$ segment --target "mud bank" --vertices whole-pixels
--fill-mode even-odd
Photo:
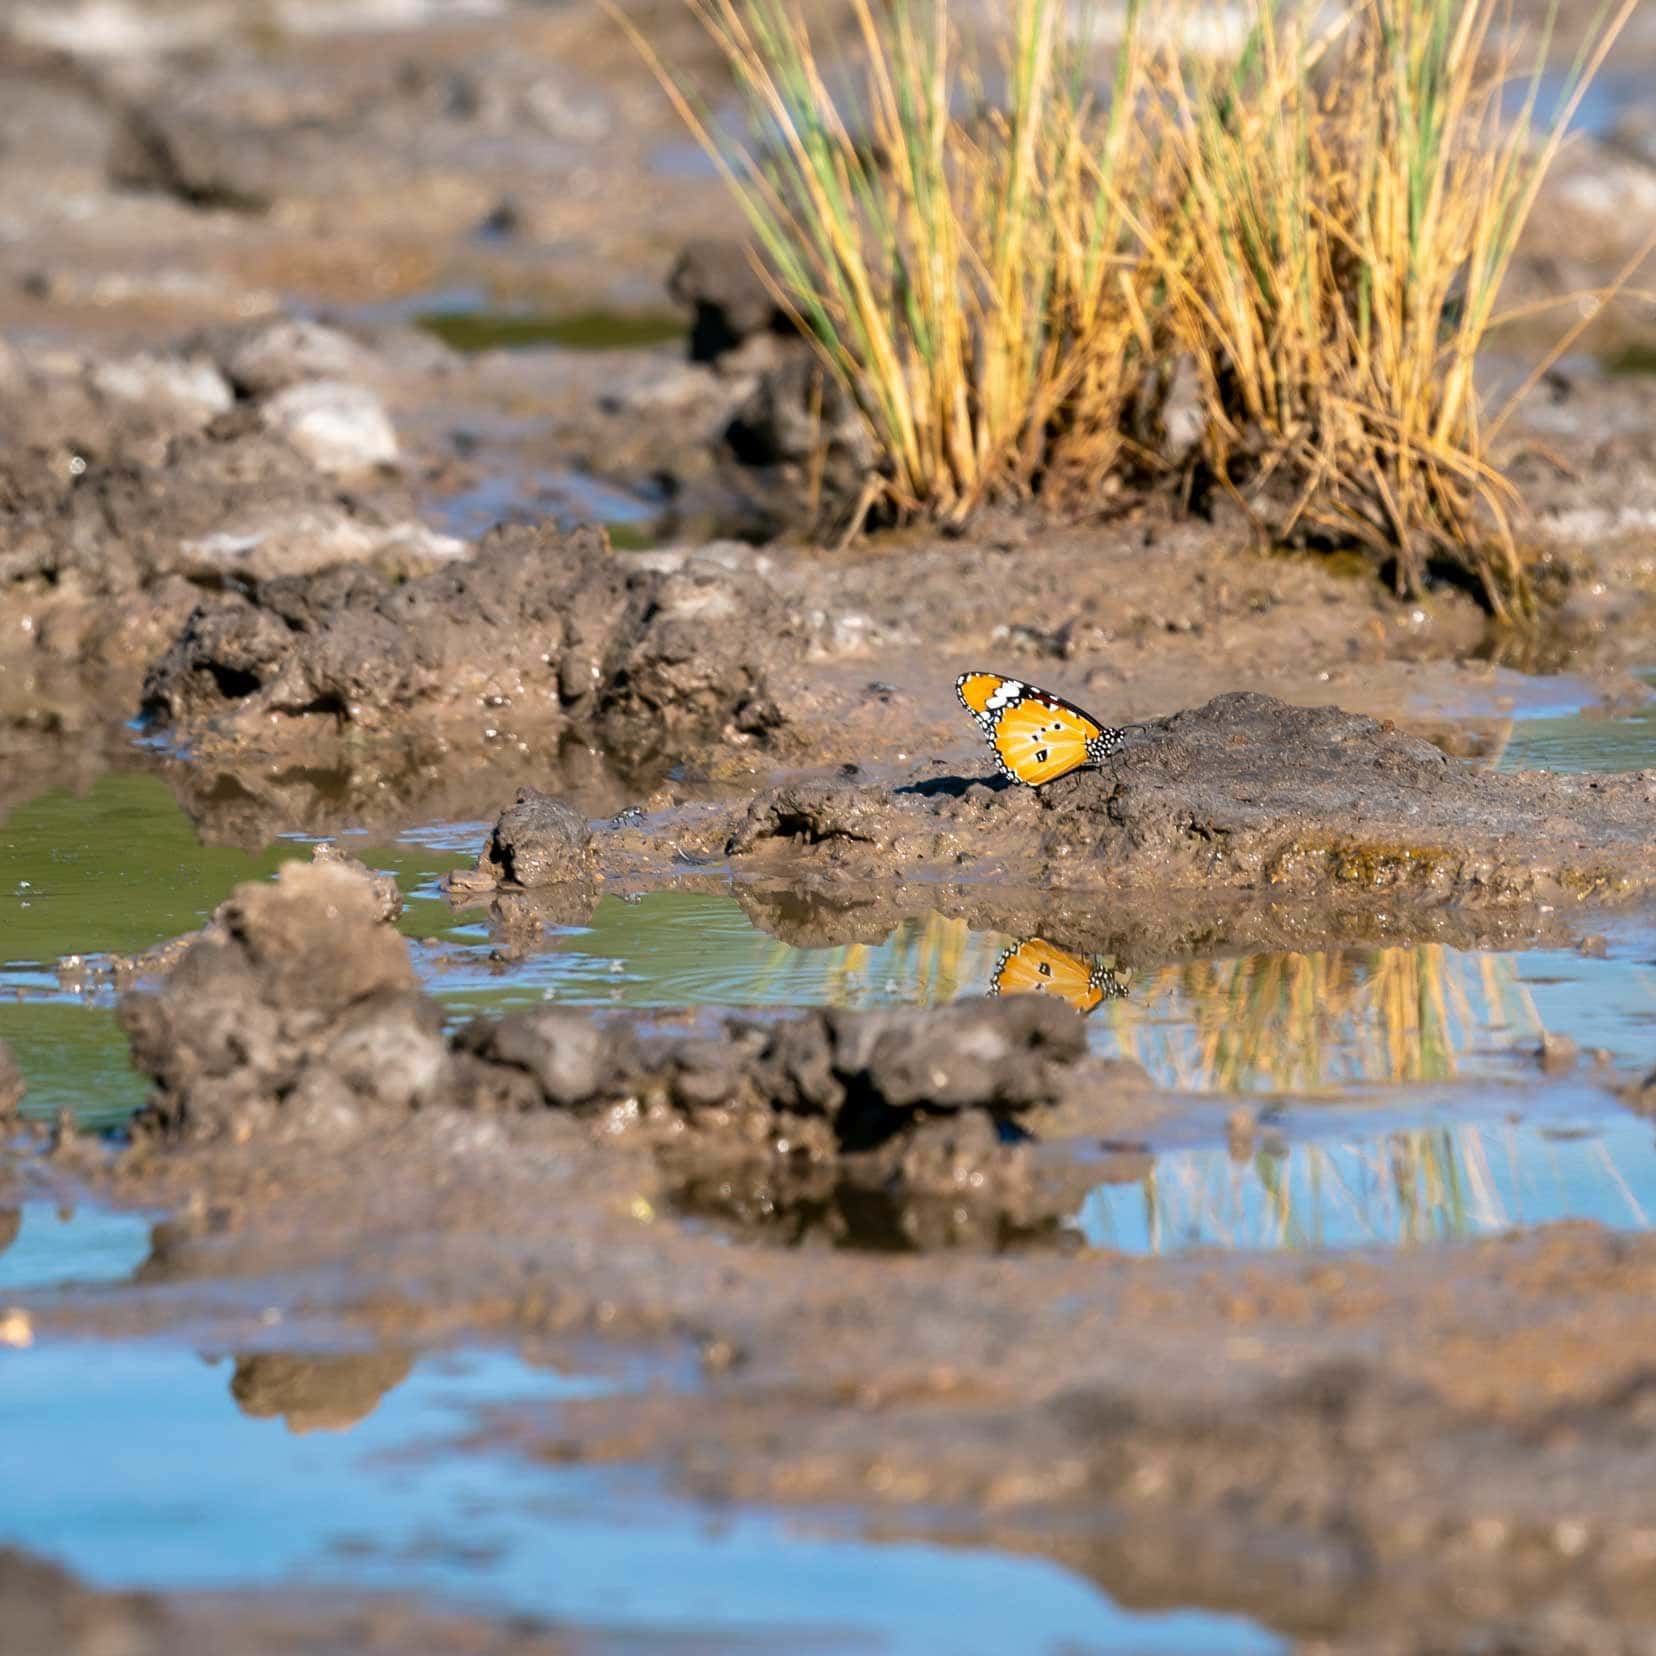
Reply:
[[[342,734],[390,739],[412,728],[441,730],[456,743],[529,747],[572,729],[594,731],[611,750],[636,760],[675,740],[710,739],[740,746],[777,729],[782,717],[766,688],[763,664],[787,648],[792,628],[785,610],[751,587],[741,591],[719,565],[693,561],[669,574],[627,570],[610,554],[602,530],[563,534],[544,528],[497,530],[464,565],[398,585],[357,564],[312,577],[266,583],[255,598],[232,596],[201,606],[144,681],[143,708],[152,725],[203,752],[311,750]]]
[[[1001,780],[986,754],[972,769],[935,760],[890,781],[843,774],[782,783],[761,792],[738,818],[708,806],[679,816],[675,844],[747,876],[802,875],[827,902],[835,885],[995,879],[1057,892],[1108,892],[1122,914],[1202,902],[1216,909],[1238,894],[1284,904],[1314,900],[1333,913],[1367,915],[1378,926],[1396,910],[1575,903],[1634,897],[1656,880],[1656,850],[1650,835],[1656,771],[1613,776],[1479,772],[1392,726],[1330,707],[1294,707],[1265,696],[1237,693],[1141,727],[1112,764],[1031,790]],[[653,826],[621,824],[599,840],[602,855],[643,855]]]
[[[440,1007],[420,994],[406,943],[393,927],[395,889],[330,854],[308,865],[286,864],[275,883],[241,886],[197,938],[129,964],[125,975],[166,974],[158,990],[128,992],[120,1006],[137,1064],[157,1085],[135,1128],[164,1140],[333,1142],[395,1130],[412,1112],[459,1110],[489,1115],[569,1111],[603,1137],[657,1147],[692,1147],[701,1159],[781,1158],[785,1164],[845,1160],[853,1176],[902,1190],[987,1190],[986,1167],[1000,1168],[999,1144],[1085,1118],[1100,1132],[1142,1122],[1154,1108],[1148,1083],[1136,1066],[1088,1058],[1082,1023],[1064,1006],[1036,997],[963,1004],[933,1012],[817,1012],[774,1023],[735,1019],[708,1035],[636,1034],[630,1025],[552,1008],[475,1021],[446,1037]]]
[[[233,1649],[251,1656],[278,1656],[298,1650],[349,1650],[363,1652],[465,1651],[480,1656],[561,1656],[571,1645],[550,1630],[429,1612],[403,1600],[339,1593],[307,1594],[305,1603],[292,1596],[245,1594],[162,1594],[98,1591],[55,1565],[13,1549],[0,1549],[0,1624],[11,1656],[202,1656]]]

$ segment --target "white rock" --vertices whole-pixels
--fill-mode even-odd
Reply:
[[[360,381],[373,371],[371,355],[350,336],[312,320],[285,318],[273,322],[240,341],[230,353],[224,365],[233,384],[250,397],[263,397],[308,380]]]
[[[166,406],[187,423],[203,425],[232,406],[234,396],[231,387],[214,363],[203,358],[180,358],[141,353],[130,357],[95,360],[87,368],[87,381],[102,396],[112,400]]]
[[[399,453],[396,433],[380,398],[365,386],[336,380],[311,380],[288,387],[262,404],[261,415],[268,427],[284,437],[322,471],[341,475],[395,463]]]
[[[412,521],[383,526],[365,523],[338,511],[288,513],[266,521],[246,521],[179,544],[181,572],[195,579],[234,576],[259,580],[310,573],[348,561],[359,561],[415,574],[445,562],[471,555],[471,545]]]

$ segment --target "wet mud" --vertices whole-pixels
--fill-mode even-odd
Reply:
[[[895,1531],[1044,1552],[1090,1575],[1127,1606],[1193,1602],[1255,1614],[1289,1634],[1340,1649],[1442,1649],[1499,1626],[1523,1648],[1605,1649],[1649,1619],[1651,1505],[1641,1457],[1648,1388],[1653,1242],[1581,1225],[1419,1256],[1136,1262],[1052,1241],[1042,1216],[1004,1200],[971,1213],[970,1172],[948,1206],[912,1202],[896,1221],[901,1241],[945,1248],[906,1257],[730,1245],[715,1230],[671,1217],[697,1205],[668,1155],[575,1129],[565,1111],[498,1117],[431,1109],[410,1118],[395,1140],[327,1141],[324,1155],[219,1140],[184,1155],[149,1141],[96,1179],[177,1207],[131,1288],[32,1308],[36,1335],[137,1332],[185,1319],[197,1338],[236,1341],[274,1308],[289,1326],[318,1318],[404,1346],[475,1337],[689,1347],[701,1360],[696,1407],[669,1393],[564,1407],[553,1424],[519,1410],[488,1423],[471,1442],[564,1463],[653,1461],[704,1499],[890,1506]],[[854,1188],[840,1185],[832,1204],[854,1217]],[[773,1227],[807,1210],[777,1201]],[[866,1197],[892,1209],[889,1182]]]
[[[1651,879],[1650,810],[1656,803],[1656,771],[1611,777],[1473,772],[1422,739],[1334,708],[1297,708],[1267,697],[1237,693],[1148,725],[1110,764],[1033,789],[957,776],[936,764],[895,785],[859,787],[851,777],[783,784],[758,796],[724,849],[736,864],[785,857],[858,877],[993,865],[997,874],[1059,886],[1154,886],[1158,900],[1182,888],[1209,892],[1230,888],[1318,895],[1336,904],[1354,887],[1360,904],[1532,902],[1638,893]]]
[[[254,1656],[278,1656],[298,1649],[379,1652],[462,1650],[482,1656],[562,1656],[572,1646],[550,1630],[433,1612],[407,1601],[339,1593],[306,1595],[204,1593],[167,1595],[94,1589],[53,1563],[10,1548],[0,1551],[0,1623],[6,1628],[7,1648],[18,1656],[93,1656],[116,1650],[124,1656],[207,1656],[231,1647]]]

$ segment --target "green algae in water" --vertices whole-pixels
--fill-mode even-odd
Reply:
[[[689,330],[683,318],[673,315],[636,314],[595,310],[553,315],[506,311],[470,310],[438,311],[417,315],[415,324],[454,350],[468,354],[491,350],[513,350],[548,346],[576,350],[612,350],[639,349],[685,340]]]
[[[0,826],[0,970],[14,971],[29,964],[50,970],[64,954],[132,953],[195,927],[239,881],[268,877],[284,859],[308,856],[308,846],[283,843],[254,857],[234,849],[202,846],[169,790],[155,777],[106,773],[83,795],[56,789],[12,810]]]
[[[1643,342],[1629,345],[1607,357],[1604,364],[1606,372],[1617,377],[1633,377],[1656,376],[1656,344]]]
[[[110,772],[83,794],[58,788],[13,809],[0,826],[0,1037],[12,1047],[28,1086],[22,1114],[46,1120],[67,1108],[89,1129],[118,1125],[143,1101],[147,1083],[132,1070],[107,991],[86,997],[58,967],[69,956],[97,965],[99,957],[134,954],[198,928],[239,883],[271,877],[285,861],[309,859],[312,840],[284,840],[258,854],[202,844],[165,783],[154,776]],[[415,846],[397,846],[371,854],[371,863],[395,872],[405,891],[416,892],[401,922],[408,935],[426,935],[451,919],[447,907],[429,891],[436,875],[466,858]]]

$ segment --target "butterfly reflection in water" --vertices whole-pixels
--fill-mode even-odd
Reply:
[[[1037,788],[1082,767],[1101,767],[1124,743],[1125,731],[1104,725],[1072,703],[1020,680],[985,672],[963,673],[956,681],[957,697],[982,730],[1003,774],[1013,781]]]
[[[1039,992],[1065,1000],[1076,1012],[1087,1015],[1106,999],[1123,999],[1128,993],[1127,984],[1108,967],[1088,960],[1034,936],[1005,951],[998,960],[988,991],[993,996]]]

